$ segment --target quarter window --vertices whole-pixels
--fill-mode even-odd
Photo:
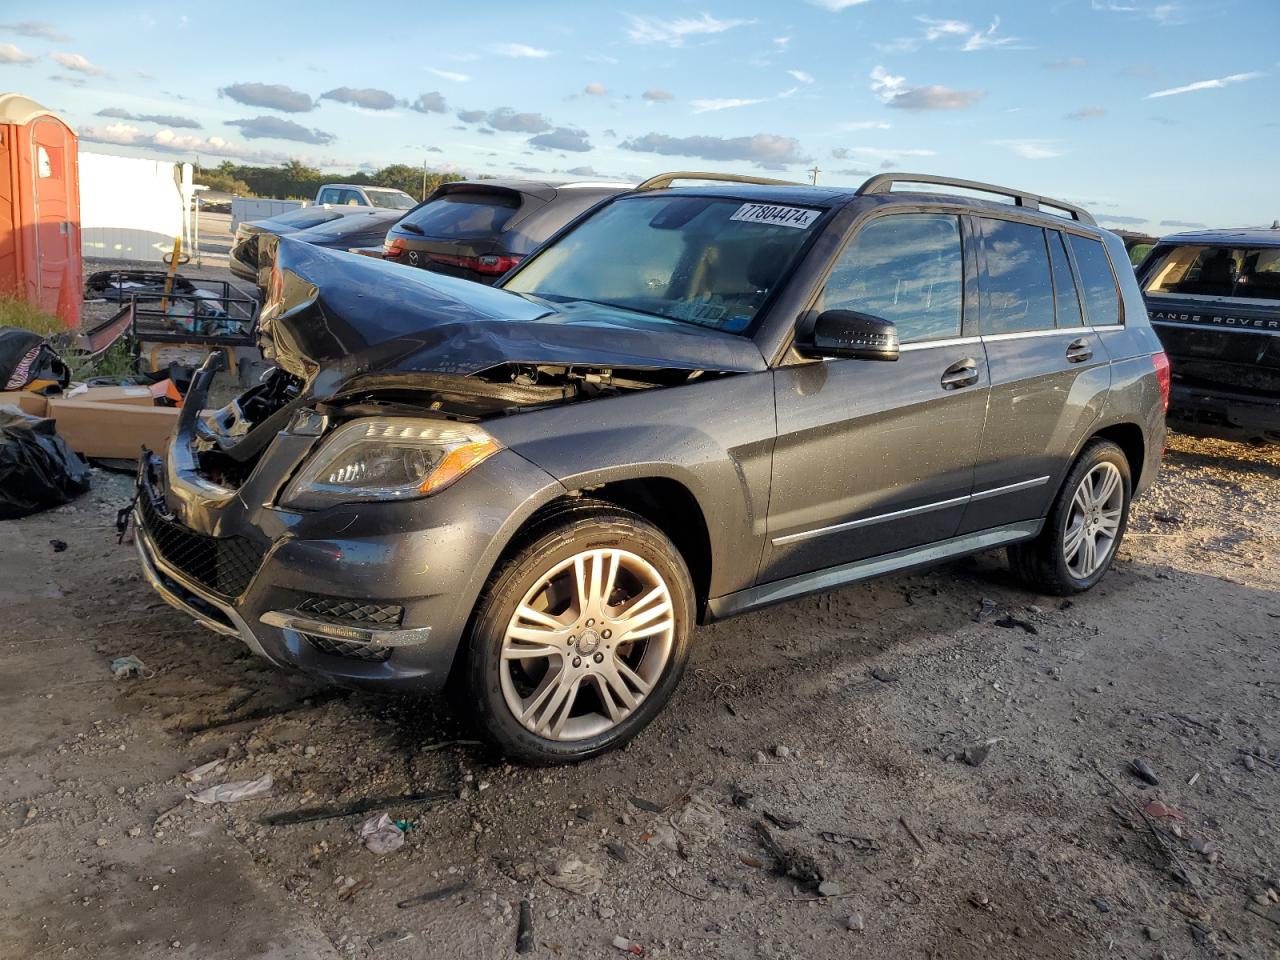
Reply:
[[[845,249],[824,290],[823,309],[844,309],[853,310],[894,321],[902,343],[960,336],[962,320],[963,264],[959,224],[957,216],[934,214],[903,214],[878,217],[862,228]]]
[[[1049,231],[1049,243],[1050,257],[1053,275],[1058,327],[1070,327],[1083,325],[1083,318],[1079,296],[1072,273],[1065,247],[1063,235],[1057,231]]]
[[[1082,289],[1090,323],[1094,325],[1112,325],[1121,323],[1120,302],[1115,280],[1107,253],[1102,242],[1072,234],[1069,239],[1080,275]]]
[[[1055,325],[1053,290],[1044,230],[1040,227],[1016,222],[983,218],[979,220],[984,238],[986,273],[982,330],[985,335],[1053,329]]]

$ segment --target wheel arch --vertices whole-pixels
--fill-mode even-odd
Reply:
[[[1102,439],[1115,443],[1124,453],[1130,469],[1132,489],[1137,491],[1144,478],[1146,451],[1146,441],[1142,429],[1138,424],[1130,422],[1119,422],[1096,430],[1087,440]]]

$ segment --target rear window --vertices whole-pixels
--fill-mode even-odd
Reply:
[[[400,191],[389,191],[366,189],[366,194],[371,205],[378,208],[396,210],[409,210],[419,202],[412,197]]]
[[[1099,241],[1071,234],[1070,243],[1080,275],[1080,280],[1090,324],[1103,326],[1121,323],[1119,294],[1109,258],[1103,244]]]
[[[342,218],[342,214],[322,207],[312,207],[290,211],[270,218],[272,222],[303,229]]]
[[[1199,245],[1178,245],[1158,248],[1153,252],[1154,261],[1147,271],[1147,280],[1144,292],[1194,297],[1280,300],[1280,248],[1259,248]]]
[[[400,227],[433,239],[472,239],[497,236],[503,230],[519,207],[519,195],[491,192],[451,192],[423,205],[400,221]]]

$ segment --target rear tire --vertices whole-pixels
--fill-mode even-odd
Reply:
[[[1007,551],[1011,569],[1024,583],[1046,594],[1069,595],[1090,589],[1101,579],[1112,563],[1126,529],[1132,494],[1132,484],[1128,460],[1119,446],[1107,440],[1094,439],[1087,444],[1068,474],[1038,537],[1031,541],[1010,546]]]
[[[668,702],[686,666],[695,611],[694,589],[684,561],[666,534],[638,516],[609,504],[596,504],[551,518],[495,574],[478,605],[469,641],[466,677],[473,709],[482,727],[508,757],[536,766],[577,762],[622,746],[648,724]]]

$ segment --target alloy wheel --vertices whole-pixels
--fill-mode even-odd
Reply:
[[[642,557],[622,549],[602,548],[583,551],[557,563],[539,577],[518,605],[506,628],[501,649],[501,685],[506,705],[519,723],[538,736],[557,741],[581,740],[607,732],[636,711],[657,684],[672,655],[676,626],[671,591],[655,567]]]
[[[1083,477],[1072,498],[1063,540],[1063,557],[1072,576],[1079,580],[1088,579],[1106,564],[1115,548],[1118,538],[1124,507],[1124,487],[1119,469],[1113,464],[1105,461],[1096,465]]]

